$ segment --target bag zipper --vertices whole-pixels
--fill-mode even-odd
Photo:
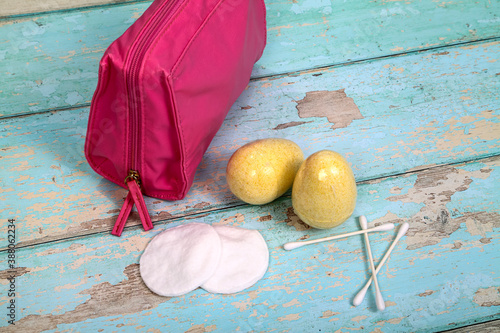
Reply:
[[[149,47],[158,33],[162,31],[174,10],[172,10],[175,4],[178,4],[182,1],[170,0],[165,0],[151,18],[144,26],[138,36],[129,53],[126,75],[126,79],[129,102],[130,124],[129,131],[131,138],[129,144],[129,170],[133,170],[138,171],[138,162],[139,158],[138,147],[140,143],[141,133],[139,133],[141,128],[140,119],[140,102],[139,75],[142,64]]]
[[[144,229],[145,231],[150,230],[154,227],[152,223],[145,204],[144,199],[142,195],[140,186],[141,182],[139,175],[136,171],[131,170],[125,181],[129,191],[113,229],[112,234],[117,236],[121,236],[122,231],[134,205],[137,207],[137,210]]]
[[[125,77],[129,102],[129,147],[128,174],[124,181],[128,188],[129,192],[111,234],[120,236],[124,227],[126,221],[131,212],[133,204],[135,203],[145,231],[153,228],[144,200],[140,186],[141,180],[139,166],[139,147],[142,136],[141,129],[141,116],[140,90],[139,85],[140,79],[139,75],[143,62],[148,50],[158,33],[162,32],[165,26],[174,12],[182,1],[174,0],[165,0],[146,23],[136,38],[136,42],[132,46],[129,52],[126,64]]]

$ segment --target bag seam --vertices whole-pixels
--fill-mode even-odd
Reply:
[[[163,38],[169,29],[171,25],[175,22],[184,10],[186,6],[190,3],[190,0],[186,0],[178,9],[174,16],[172,16],[169,23],[164,27],[162,32],[157,36],[152,44],[148,48],[143,64],[147,63],[149,58],[156,48],[158,44]],[[140,93],[140,103],[142,107],[144,104],[144,96],[145,91],[143,85],[139,85]],[[142,176],[147,179],[144,174],[144,158],[143,154],[141,154],[139,163],[141,168]],[[144,147],[145,143],[145,137],[143,134],[141,137],[141,151],[143,151],[142,147]],[[144,124],[144,119],[145,117],[143,112],[141,115],[142,119],[141,120],[141,124]],[[144,64],[141,69],[144,70]],[[141,132],[145,132],[142,130],[141,128]],[[176,111],[174,109],[174,114]]]
[[[203,28],[205,26],[216,10],[224,0],[219,0],[219,1],[205,18],[194,34],[188,41],[186,46],[181,53],[181,54],[172,67],[166,78],[167,86],[172,97],[173,115],[174,115],[176,128],[179,134],[179,141],[181,148],[181,160],[182,188],[180,197],[184,197],[186,194],[188,184],[186,172],[186,151],[184,143],[185,139],[182,117],[180,115],[177,109],[177,105],[173,85],[173,81],[174,79],[173,74],[178,64],[187,52],[190,47]],[[190,0],[186,0],[180,8],[169,24],[164,29],[162,33],[156,39],[149,49],[147,57],[150,57],[153,50],[155,50],[160,41],[167,32],[169,27],[172,25],[190,2]],[[142,102],[142,98],[143,94],[141,94],[141,104]],[[162,194],[160,197],[165,197]]]
[[[95,109],[94,105],[96,104],[92,103],[89,112],[88,129],[89,127],[90,131],[87,131],[87,135],[84,149],[89,165],[91,160],[92,162],[91,166],[95,165],[95,163],[92,158],[90,154],[90,149],[92,133],[94,133],[95,113],[97,113],[92,111]],[[101,88],[103,83],[102,80],[102,68],[100,65],[99,69],[98,78],[99,78],[97,88],[94,94],[93,99],[93,100],[97,100],[101,92]]]
[[[90,165],[94,171],[103,177],[120,186],[123,186],[115,177],[111,176],[106,172],[102,170],[101,166],[106,161],[104,161],[97,165],[91,154],[90,148],[91,142],[91,138],[95,133],[95,123],[96,115],[95,106],[100,97],[102,93],[102,88],[104,81],[102,78],[104,69],[101,67],[99,67],[100,72],[98,76],[102,79],[98,81],[98,85],[96,89],[95,95],[93,99],[95,101],[91,105],[89,116],[90,132],[86,134],[88,134],[88,139],[85,143],[85,154]],[[109,68],[109,64],[106,63],[105,66]]]
[[[265,47],[267,44],[267,9],[264,0],[260,0],[261,7],[263,11],[264,21],[263,19],[264,31],[264,47],[263,47],[259,57],[258,57],[256,61],[258,61],[262,56],[264,52],[265,48]]]
[[[179,57],[172,67],[172,76],[174,76],[174,74],[178,67],[180,63],[188,52],[191,47],[194,43],[194,42],[200,34],[201,32],[208,23],[208,22],[212,17],[216,11],[224,1],[225,0],[219,0],[217,4],[213,7],[209,14],[206,16],[204,20],[190,39]]]
[[[187,186],[185,160],[186,153],[184,145],[184,133],[182,124],[182,120],[177,111],[173,86],[173,75],[197,38],[211,19],[215,13],[225,0],[219,0],[211,10],[193,35],[188,41],[186,46],[179,57],[174,64],[166,78],[168,88],[172,97],[172,105],[174,109],[175,124],[179,134],[179,141],[181,148],[181,173],[183,177],[183,187],[180,195],[164,194],[159,194],[152,192],[146,195],[158,198],[163,198],[169,200],[173,200],[184,197]],[[90,141],[86,142],[85,152],[88,156],[89,163],[94,170],[108,180],[124,188],[126,187],[116,178],[110,175],[101,168],[104,161],[97,166],[90,154]],[[184,10],[186,6],[190,3],[190,0],[186,0],[182,6],[178,8],[177,13],[172,18],[170,23],[164,28],[162,33],[157,37],[151,46],[148,51],[147,57],[150,57],[152,53],[167,32],[169,27],[174,23]],[[267,28],[266,7],[264,1],[260,0],[259,3],[264,15],[263,23],[264,25],[264,45],[267,45]],[[91,107],[89,122],[92,124],[92,133],[95,133],[94,127],[96,115],[92,112],[93,108]],[[126,146],[125,142],[123,150],[125,153],[123,159],[126,164]],[[143,104],[145,94],[141,93],[141,104]],[[145,143],[144,134],[141,139],[141,146]],[[97,100],[102,92],[100,90],[95,99]],[[261,51],[259,58],[261,57],[264,51],[265,47]],[[143,165],[143,158],[141,158],[141,170]],[[127,128],[130,120],[127,116]],[[127,137],[131,134],[126,130]],[[129,103],[127,98],[127,109]],[[101,82],[98,89],[102,84]],[[140,89],[144,92],[143,88]]]
[[[174,110],[173,114],[176,127],[179,134],[179,143],[181,147],[181,164],[182,166],[181,171],[183,184],[181,193],[185,194],[187,185],[187,181],[185,160],[186,154],[184,142],[185,138],[182,123],[181,117],[179,117],[179,113],[177,109],[177,104],[176,100],[175,93],[173,78],[170,74],[166,78],[167,88],[171,97]]]
[[[224,0],[219,0],[215,6],[211,10],[193,35],[189,40],[187,44],[181,54],[172,67],[171,72],[169,76],[173,83],[174,78],[174,74],[179,64],[184,58],[187,53],[201,32],[208,23],[216,11],[220,6]],[[182,166],[183,164],[182,172],[184,179],[184,187],[188,186],[187,185],[186,168],[186,159],[187,153],[184,146],[181,147],[183,152],[182,157]],[[184,139],[183,123],[182,118],[179,113],[179,117],[176,117],[181,134]],[[172,94],[174,99],[175,99],[175,94]],[[185,188],[182,192],[187,191]]]
[[[145,58],[145,62],[147,62],[147,58],[149,58],[156,48],[158,44],[163,38],[163,36],[167,33],[170,26],[174,23],[184,10],[191,1],[192,0],[185,0],[181,7],[177,8],[177,13],[170,19],[170,23],[166,26],[164,27],[162,32],[156,37],[154,41],[148,49],[148,50],[147,54]],[[171,73],[172,69],[170,69]]]
[[[210,12],[197,30],[187,44],[181,55],[172,67],[172,74],[173,76],[178,67],[180,63],[184,58],[193,44],[204,28],[217,10],[225,0],[219,0],[219,1]],[[267,43],[267,27],[266,12],[266,8],[264,2],[264,0],[260,0],[259,2],[262,9],[263,9],[264,15],[264,45],[268,44]],[[261,53],[262,56],[264,48]],[[250,0],[248,1],[254,1]]]

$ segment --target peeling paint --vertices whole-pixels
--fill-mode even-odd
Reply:
[[[301,318],[300,314],[290,314],[280,317],[278,317],[277,320],[281,322],[286,321],[295,321]]]
[[[201,324],[197,325],[194,325],[184,333],[200,333],[211,332],[217,329],[216,325],[210,325],[206,326],[205,324]],[[162,331],[160,330],[159,330],[160,332]]]
[[[80,294],[90,295],[90,299],[79,305],[73,311],[69,311],[59,315],[38,315],[30,314],[16,321],[15,327],[11,326],[4,328],[4,332],[10,332],[29,331],[34,327],[43,327],[45,330],[56,329],[59,324],[65,324],[81,322],[89,319],[101,317],[121,316],[146,310],[155,308],[160,304],[169,300],[171,298],[158,296],[147,289],[140,277],[139,268],[138,264],[133,264],[126,267],[123,273],[127,278],[115,285],[112,285],[107,282],[97,284],[86,290]],[[129,300],[126,302],[122,301],[125,299]]]
[[[316,117],[326,117],[330,123],[333,123],[332,129],[344,128],[351,124],[353,120],[360,119],[364,119],[360,111],[353,99],[347,96],[344,89],[333,91],[314,91],[306,93],[306,97],[301,100],[297,101],[297,107],[298,113],[301,118]]]
[[[492,231],[494,227],[500,227],[500,214],[494,212],[474,213],[465,213],[461,216],[452,217],[445,205],[452,201],[452,197],[455,193],[466,191],[473,182],[473,178],[478,177],[482,179],[489,177],[491,169],[480,171],[467,171],[451,167],[443,167],[438,172],[431,170],[419,173],[414,185],[406,194],[387,197],[388,201],[400,201],[404,203],[414,203],[423,205],[419,212],[410,219],[410,228],[407,234],[408,249],[414,249],[439,243],[442,238],[448,237],[454,232],[459,229],[461,224],[465,223],[467,229],[471,235],[480,234],[484,236],[486,231]],[[477,220],[482,222],[476,225]]]
[[[276,223],[285,223],[290,226],[293,226],[297,231],[301,231],[311,229],[311,227],[302,221],[295,213],[293,209],[293,207],[288,207],[286,211],[287,218],[285,220],[281,221],[277,221]]]
[[[355,317],[350,320],[358,323],[363,320],[369,317],[366,316],[357,316]]]
[[[261,222],[268,221],[272,220],[272,216],[270,215],[265,215],[267,216],[263,216],[259,217],[258,221]]]
[[[287,128],[301,125],[310,122],[306,122],[302,121],[300,122],[294,121],[291,122],[280,124],[273,128],[273,130],[279,130]]]
[[[422,293],[418,294],[418,296],[423,297],[431,295],[436,291],[430,290],[428,290]]]
[[[23,275],[30,272],[31,270],[25,267],[15,267],[17,268],[9,269],[8,269],[0,271],[0,280],[7,280],[8,278],[15,277],[15,278]],[[5,281],[2,281],[2,285],[4,282]]]
[[[89,102],[97,81],[97,62],[109,43],[139,16],[149,3],[57,11],[23,18],[6,18],[0,23],[1,35],[6,37],[0,60],[9,82],[0,92],[1,114],[4,127],[0,131],[2,160],[0,198],[2,216],[15,216],[18,222],[19,265],[14,271],[19,284],[19,320],[14,327],[1,327],[6,331],[52,330],[61,332],[102,330],[179,331],[198,332],[267,331],[434,331],[450,329],[446,324],[466,325],[498,314],[499,297],[496,247],[500,217],[493,184],[498,183],[498,160],[484,161],[497,152],[500,129],[496,95],[498,42],[466,44],[491,37],[498,29],[493,2],[479,7],[471,2],[442,3],[382,0],[358,6],[351,2],[338,3],[334,11],[329,0],[268,2],[269,48],[254,69],[254,78],[230,113],[199,169],[189,197],[176,203],[146,199],[157,228],[143,234],[136,211],[127,223],[127,235],[121,238],[107,237],[126,192],[93,174],[82,153]],[[408,221],[412,227],[381,276],[389,281],[383,285],[387,311],[376,313],[369,298],[364,307],[354,308],[349,301],[354,293],[369,272],[358,236],[328,245],[286,252],[280,247],[287,240],[326,236],[330,231],[312,230],[298,219],[287,196],[264,208],[237,204],[225,185],[224,166],[234,148],[249,140],[268,135],[271,129],[300,142],[306,153],[321,149],[338,149],[351,159],[359,182],[360,198],[355,214],[374,214],[373,224]],[[270,245],[270,269],[253,289],[232,295],[215,295],[199,291],[172,299],[155,296],[143,285],[136,262],[150,238],[162,228],[199,218],[209,223],[259,227]],[[371,235],[377,257],[388,247],[393,233]],[[478,23],[469,27],[459,15],[441,15],[441,24],[422,19],[445,13],[447,9],[468,14],[467,21]],[[435,46],[441,48],[396,58],[393,53]],[[5,286],[12,271],[0,271],[0,285]],[[352,231],[355,216],[336,230]],[[3,117],[32,112],[41,114],[24,117]],[[318,117],[313,121],[303,121],[299,104],[306,117]],[[3,307],[9,299],[2,293],[0,303]],[[420,32],[407,39],[408,31]],[[457,43],[465,47],[442,47]],[[354,61],[347,65],[324,67]]]
[[[489,287],[491,288],[479,289],[478,289],[474,295],[473,300],[478,305],[483,307],[500,306],[500,287]]]
[[[323,312],[321,318],[329,318],[333,316],[339,315],[341,313],[337,312],[334,312],[330,310],[327,310]]]
[[[302,304],[298,299],[294,299],[288,302],[283,304],[282,306],[286,308],[288,307],[295,306],[300,306]]]
[[[244,215],[239,213],[238,213],[233,216],[226,218],[222,219],[222,220],[216,223],[213,224],[215,225],[228,225],[240,226],[244,223],[245,219]]]

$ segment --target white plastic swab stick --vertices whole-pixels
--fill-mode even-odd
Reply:
[[[378,265],[375,272],[377,275],[388,258],[398,242],[406,233],[408,231],[409,225],[408,223],[404,222],[399,228],[396,238],[393,241],[391,245]],[[356,295],[353,300],[353,305],[356,306],[360,305],[364,299],[366,293],[374,278],[370,277],[363,288]]]
[[[312,240],[300,242],[290,242],[285,244],[284,247],[285,250],[292,250],[297,248],[303,246],[320,242],[328,241],[347,237],[361,234],[365,234],[369,232],[386,231],[390,230],[394,228],[394,223],[387,223],[376,227],[364,230],[361,230],[349,233],[333,236]]]
[[[370,245],[369,241],[368,234],[365,233],[364,236],[367,249],[370,266],[375,287],[375,294],[376,302],[378,310],[383,311],[385,308],[385,303],[383,299],[382,295],[380,291],[376,275],[376,270],[374,264]],[[364,216],[360,216],[359,220],[362,229],[365,230],[367,229],[367,224],[366,217]]]

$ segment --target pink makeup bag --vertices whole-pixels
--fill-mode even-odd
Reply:
[[[85,147],[85,155],[92,168],[103,177],[129,190],[121,211],[112,233],[119,236],[135,203],[145,231],[153,227],[142,195],[168,200],[176,200],[184,198],[192,184],[196,169],[209,145],[222,123],[229,109],[248,84],[253,65],[261,57],[266,41],[265,5],[262,0],[156,0],[130,28],[109,46],[100,62],[98,85],[92,100]]]

